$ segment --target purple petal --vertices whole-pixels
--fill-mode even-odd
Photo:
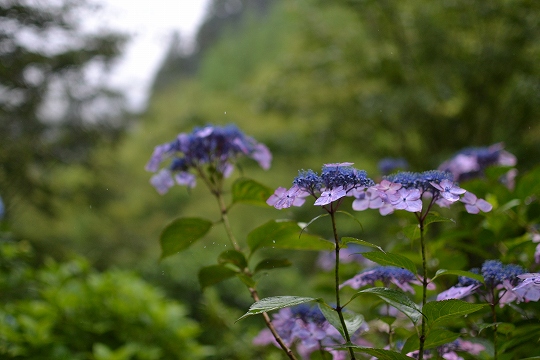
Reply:
[[[438,294],[437,299],[438,301],[442,300],[453,299],[460,299],[465,297],[473,293],[476,289],[480,287],[480,285],[474,284],[464,287],[452,287],[445,291]]]
[[[169,170],[165,169],[162,169],[161,171],[151,177],[150,182],[152,184],[159,194],[163,195],[164,194],[174,185],[174,181],[171,174]]]
[[[257,144],[254,151],[252,152],[251,156],[264,170],[268,170],[270,168],[272,159],[272,155],[268,148],[263,144]]]

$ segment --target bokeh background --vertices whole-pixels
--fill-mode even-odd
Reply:
[[[447,0],[438,2],[381,0],[210,0],[193,44],[186,45],[179,34],[171,34],[162,46],[166,54],[158,70],[140,68],[153,78],[146,106],[135,111],[126,100],[126,94],[107,83],[111,67],[130,41],[129,34],[110,30],[81,31],[81,19],[92,16],[100,2],[7,0],[0,4],[0,196],[2,200],[1,317],[0,354],[9,358],[151,359],[186,358],[229,359],[280,358],[280,354],[251,346],[251,339],[263,326],[259,318],[233,323],[252,302],[240,283],[229,281],[201,292],[196,275],[199,267],[212,264],[228,242],[218,226],[186,252],[160,262],[159,234],[165,225],[179,215],[220,218],[212,197],[200,186],[190,191],[178,186],[162,197],[150,185],[144,167],[155,145],[170,141],[178,134],[206,124],[233,124],[269,147],[275,157],[270,171],[259,170],[253,162],[241,162],[243,173],[271,187],[288,186],[300,168],[319,170],[323,163],[350,161],[376,179],[381,175],[376,164],[385,157],[404,158],[412,171],[431,170],[464,147],[501,143],[518,158],[518,170],[523,173],[537,164],[540,156],[540,2],[527,0]],[[279,271],[279,278],[260,279],[263,296],[288,294],[310,296],[326,289],[323,281],[315,277],[317,253],[288,254],[295,266]],[[293,218],[304,222],[317,214],[312,209],[282,210],[238,207],[230,214],[239,239],[269,218]],[[374,240],[399,223],[399,219],[380,221],[378,214],[364,214],[362,238]],[[352,233],[355,225],[351,223],[344,228]]]

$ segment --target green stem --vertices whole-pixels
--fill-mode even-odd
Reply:
[[[422,284],[422,310],[427,302],[427,288],[428,282],[427,273],[426,250],[424,238],[424,230],[423,217],[419,218],[420,236],[421,247],[422,263],[422,277],[423,275]],[[421,332],[419,340],[420,344],[419,349],[419,354],[418,359],[423,360],[425,339],[426,331],[426,326],[424,317],[422,315],[421,322]]]
[[[335,285],[336,303],[336,307],[335,309],[338,314],[343,330],[345,337],[347,343],[351,343],[350,336],[347,329],[342,310],[340,303],[339,282],[339,258],[340,246],[337,231],[334,211],[329,211],[331,217],[334,237],[335,243]],[[351,360],[356,360],[355,355],[353,349],[349,348]]]
[[[498,359],[498,341],[497,322],[496,307],[497,303],[495,300],[495,290],[492,286],[491,293],[491,299],[490,306],[492,314],[492,317],[494,325],[493,343],[494,351],[494,355],[493,359],[496,360]]]

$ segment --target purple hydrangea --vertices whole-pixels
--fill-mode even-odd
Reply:
[[[407,291],[414,294],[415,292],[411,285],[412,284],[421,286],[422,282],[409,270],[392,266],[376,266],[376,267],[363,271],[352,278],[344,282],[340,287],[349,286],[354,289],[358,289],[364,286],[369,285],[374,286],[376,282],[380,281],[387,287],[393,284],[402,290]],[[431,282],[428,286],[429,289],[434,289],[434,286]]]
[[[293,182],[293,186],[288,190],[280,187],[275,192],[267,201],[268,204],[278,209],[287,208],[291,206],[302,206],[304,198],[310,195],[316,199],[314,205],[323,206],[331,204],[341,199],[346,196],[351,196],[355,193],[363,191],[367,188],[375,184],[367,175],[365,171],[356,169],[352,167],[353,163],[339,163],[335,164],[324,164],[320,175],[312,170],[301,170]]]
[[[481,269],[475,268],[471,269],[470,272],[483,275],[484,280],[484,284],[474,279],[461,276],[458,279],[458,284],[441,293],[437,296],[437,300],[456,299],[460,299],[476,293],[482,296],[489,302],[494,301],[502,306],[507,303],[514,301],[519,301],[519,298],[513,289],[519,281],[519,276],[526,272],[521,266],[512,264],[505,265],[501,262],[497,260],[489,260],[484,262]],[[497,299],[491,299],[491,293],[497,292]]]
[[[344,339],[335,327],[334,327],[327,321],[318,307],[311,307],[305,303],[297,306],[288,308],[280,309],[278,313],[273,315],[272,323],[285,344],[289,347],[295,346],[296,350],[301,357],[306,360],[310,359],[310,354],[316,351],[328,351],[332,356],[333,360],[338,360],[345,359],[347,355],[347,351],[333,349],[333,347],[344,343]],[[264,329],[254,338],[253,343],[256,345],[265,345],[272,344],[279,346],[275,340],[269,329]],[[367,345],[359,336],[368,329],[365,323],[352,335],[351,340],[358,345]]]
[[[516,296],[518,301],[523,301],[527,302],[532,301],[536,301],[540,300],[540,273],[528,273],[524,274],[516,275],[522,282],[514,288],[512,290]]]
[[[408,162],[402,158],[394,158],[388,157],[381,159],[378,163],[378,168],[381,174],[387,175],[393,172],[408,170],[409,166]]]
[[[172,142],[156,146],[152,155],[145,168],[148,171],[156,173],[152,178],[150,182],[160,194],[166,193],[175,183],[191,187],[195,186],[196,175],[201,171],[208,170],[218,173],[227,178],[231,173],[238,158],[244,156],[254,159],[264,169],[268,169],[271,163],[272,155],[266,146],[245,135],[235,125],[229,125],[222,127],[209,125],[201,128],[195,128],[190,134],[182,133]],[[170,163],[168,167],[160,169],[161,164],[170,158]]]
[[[473,194],[461,188],[452,179],[452,174],[448,172],[432,170],[419,173],[413,172],[400,172],[384,177],[380,183],[370,188],[365,193],[357,192],[353,195],[358,199],[353,203],[353,210],[364,210],[368,208],[377,208],[382,215],[387,215],[396,210],[403,210],[418,213],[422,213],[424,198],[430,198],[431,202],[428,208],[434,203],[442,207],[447,207],[459,200],[463,202],[467,211],[474,214],[478,213],[480,210],[486,212],[491,210],[492,206],[483,199],[479,199]]]
[[[501,142],[487,147],[472,147],[466,148],[453,155],[453,157],[443,163],[439,166],[439,170],[452,172],[454,181],[462,181],[483,176],[485,169],[490,166],[515,166],[517,162],[516,157],[512,154],[504,150],[504,146]],[[517,172],[510,170],[502,180],[512,189],[513,180]]]

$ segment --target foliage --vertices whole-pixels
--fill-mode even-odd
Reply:
[[[195,340],[200,331],[199,325],[186,317],[184,306],[165,298],[161,292],[130,272],[113,270],[100,274],[91,269],[87,261],[80,258],[64,263],[56,263],[50,259],[44,267],[35,269],[27,263],[32,251],[27,243],[2,240],[0,244],[2,267],[1,279],[2,289],[2,309],[0,313],[0,352],[5,359],[48,359],[52,358],[87,359],[201,359],[206,352]]]

